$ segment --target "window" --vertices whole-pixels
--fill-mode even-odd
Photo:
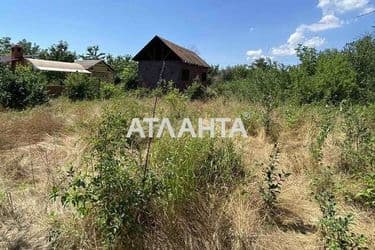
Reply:
[[[184,81],[189,81],[190,79],[190,71],[186,69],[183,69],[182,71],[181,80]]]
[[[201,74],[201,81],[203,82],[207,81],[207,73],[205,72]]]

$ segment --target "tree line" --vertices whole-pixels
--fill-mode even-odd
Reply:
[[[331,104],[337,104],[345,100],[350,102],[367,103],[373,103],[375,100],[375,40],[374,36],[370,34],[366,34],[358,39],[345,45],[343,49],[328,49],[321,51],[300,45],[296,49],[296,53],[300,63],[296,65],[285,65],[269,59],[260,58],[249,65],[238,65],[220,69],[218,65],[212,66],[209,73],[209,80],[214,90],[221,95],[233,95],[238,98],[269,103],[270,99],[276,102],[294,101],[298,103],[304,103],[325,102]]]
[[[24,55],[30,57],[40,59],[67,62],[73,62],[78,59],[89,60],[103,60],[113,68],[115,72],[115,83],[122,83],[127,86],[134,86],[137,75],[137,63],[132,60],[132,56],[128,55],[121,55],[115,56],[111,54],[102,52],[99,46],[97,45],[88,46],[84,54],[78,54],[70,49],[68,42],[62,40],[46,48],[42,48],[37,44],[23,39],[15,43],[23,47]],[[12,40],[10,37],[0,38],[0,55],[9,55],[11,50]],[[65,74],[57,72],[48,72],[46,74],[48,81],[61,81],[65,79]]]
[[[298,65],[285,65],[269,59],[261,58],[250,64],[232,66],[220,69],[219,65],[211,65],[208,76],[208,85],[200,85],[194,84],[186,92],[193,96],[200,96],[205,98],[215,96],[231,96],[239,99],[262,103],[266,106],[273,106],[286,102],[292,102],[300,104],[313,103],[324,103],[337,105],[345,101],[353,103],[374,103],[375,99],[375,37],[371,34],[367,34],[347,44],[341,49],[328,49],[321,51],[300,45],[296,49],[296,54],[299,60]],[[127,90],[137,88],[137,63],[133,61],[131,55],[115,56],[101,52],[99,46],[89,46],[85,54],[79,55],[69,49],[68,42],[60,41],[46,49],[41,49],[39,45],[23,39],[18,42],[24,49],[24,53],[42,59],[72,62],[77,58],[88,59],[102,59],[114,69],[116,76],[115,83]],[[11,46],[11,40],[8,36],[0,39],[0,54],[9,54]],[[57,79],[65,80],[65,75],[59,72],[46,72],[47,83]]]

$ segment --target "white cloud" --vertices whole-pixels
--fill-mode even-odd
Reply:
[[[317,36],[313,37],[309,39],[305,39],[305,38],[301,32],[296,31],[296,32],[292,34],[289,38],[287,43],[282,45],[278,47],[275,47],[271,49],[271,54],[274,56],[288,56],[295,55],[296,51],[295,50],[299,44],[309,47],[317,48],[322,46],[325,42],[325,39],[321,37]]]
[[[291,34],[287,42],[279,47],[275,47],[271,49],[271,54],[274,56],[288,56],[296,54],[295,50],[299,44],[302,44],[309,47],[313,47],[316,48],[321,46],[324,44],[325,40],[324,38],[316,36],[308,39],[305,36],[305,32],[311,29],[306,26],[300,25],[293,34]]]
[[[303,44],[305,46],[315,48],[322,46],[325,42],[325,39],[321,37],[317,36],[315,36],[310,39],[306,40]]]
[[[288,39],[287,43],[293,45],[297,45],[297,44],[302,42],[303,41],[305,37],[304,38],[303,30],[297,28],[296,32],[290,35],[289,39]]]
[[[252,59],[250,60],[255,60],[260,58],[263,57],[264,57],[262,49],[257,49],[259,50],[248,50],[246,53],[248,61],[249,60]]]
[[[362,11],[367,8],[370,7],[369,2],[369,0],[319,0],[318,7],[322,9],[324,15],[338,13],[343,13],[355,10],[362,10]]]
[[[289,45],[289,44],[285,44],[278,47],[275,47],[271,49],[271,54],[274,56],[287,56],[294,55],[295,53],[295,48]]]
[[[360,13],[363,15],[365,15],[375,11],[375,8],[371,6],[366,8]]]
[[[308,25],[302,25],[301,27],[302,29],[306,29],[312,32],[317,32],[340,27],[343,23],[339,18],[333,15],[324,15],[319,22]]]
[[[325,38],[318,36],[314,36],[314,34],[326,30],[339,28],[348,23],[341,20],[338,16],[346,12],[355,11],[362,13],[368,13],[375,10],[375,8],[371,5],[369,0],[318,0],[318,5],[316,6],[322,10],[322,16],[319,21],[311,24],[302,24],[297,27],[294,33],[290,35],[286,43],[271,49],[271,55],[276,56],[289,56],[295,54],[295,48],[300,44],[310,47],[318,48],[325,43]],[[261,50],[259,57],[264,57]],[[255,51],[247,51],[250,52],[259,52],[259,50]],[[253,58],[247,53],[249,58]]]

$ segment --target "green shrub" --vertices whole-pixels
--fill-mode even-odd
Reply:
[[[315,164],[319,164],[322,162],[323,158],[323,146],[332,128],[332,124],[329,122],[325,122],[320,126],[320,130],[317,135],[315,141],[314,140],[310,146],[310,151]]]
[[[365,236],[361,235],[356,235],[355,233],[351,232],[349,227],[353,224],[353,215],[347,215],[343,217],[337,215],[335,198],[332,193],[328,192],[323,192],[315,196],[319,203],[320,207],[324,217],[320,220],[321,231],[323,236],[326,249],[338,250],[345,249],[367,249],[365,245],[366,240]]]
[[[373,128],[373,121],[370,117],[371,113],[367,115],[367,111],[372,111],[368,108],[358,108],[350,107],[344,114],[343,130],[346,136],[344,141],[341,144],[341,157],[339,165],[342,170],[349,173],[354,173],[370,171],[375,171],[375,134]]]
[[[299,127],[303,124],[306,111],[306,109],[302,106],[303,107],[296,105],[287,105],[282,111],[283,119],[288,127],[292,129],[298,128]]]
[[[187,88],[185,92],[189,99],[192,100],[205,100],[213,97],[216,96],[215,92],[210,88],[206,86],[205,87],[202,83],[196,82],[194,82]]]
[[[314,117],[314,121],[318,130],[317,133],[313,135],[312,142],[309,149],[312,157],[313,163],[313,164],[317,165],[321,165],[322,164],[323,156],[323,147],[326,140],[328,136],[331,132],[333,129],[335,124],[334,121],[334,116],[330,109],[329,109],[325,107],[323,110],[319,110],[319,113],[318,111],[319,116],[318,117]]]
[[[258,129],[261,127],[262,123],[262,118],[261,114],[254,109],[250,112],[244,112],[240,114],[240,117],[243,122],[246,129],[249,135],[256,136],[258,133]]]
[[[99,80],[96,79],[85,74],[75,73],[73,73],[68,75],[64,82],[65,86],[65,95],[70,99],[73,101],[84,100],[91,100],[99,97],[100,95],[100,84]]]
[[[281,125],[277,122],[273,116],[275,108],[272,100],[268,100],[270,101],[262,105],[266,106],[265,107],[263,111],[262,118],[261,120],[264,127],[265,133],[267,137],[271,140],[271,142],[275,143],[278,141],[280,134],[281,129]]]
[[[172,139],[168,137],[164,137],[153,145],[152,164],[163,175],[162,180],[167,191],[166,200],[172,204],[182,204],[198,195],[214,192],[221,192],[228,191],[240,181],[243,176],[244,172],[243,164],[239,155],[235,149],[232,141],[218,141],[208,138],[200,139],[196,138],[184,137],[177,139]]]
[[[164,99],[168,104],[170,111],[171,118],[175,118],[178,119],[183,117],[186,112],[187,106],[187,98],[177,89],[173,89],[169,91],[168,91],[166,95],[163,97]]]
[[[104,83],[103,81],[100,86],[100,95],[102,99],[109,99],[116,96],[120,95],[120,92],[118,88],[113,84],[109,83]]]
[[[162,189],[159,181],[150,169],[145,176],[138,157],[141,152],[141,141],[136,138],[127,138],[126,133],[130,123],[130,119],[136,115],[136,106],[125,112],[108,112],[100,123],[97,131],[91,139],[91,150],[88,155],[87,166],[80,172],[75,172],[73,168],[68,172],[68,184],[64,187],[53,187],[52,198],[60,197],[63,206],[72,205],[83,216],[89,216],[95,218],[96,224],[100,230],[101,237],[109,247],[123,244],[129,246],[135,244],[143,230],[150,221],[150,217],[153,201],[159,196]]]
[[[371,208],[375,208],[375,173],[371,173],[366,176],[363,179],[365,183],[365,188],[355,196],[355,198],[358,202],[359,201],[365,205],[371,207]]]
[[[138,67],[138,63],[132,60],[128,60],[122,67],[121,71],[119,72],[119,76],[121,80],[121,82],[125,90],[127,90],[136,89],[137,87]]]
[[[20,109],[30,106],[35,106],[47,102],[48,100],[46,85],[47,85],[46,80],[40,72],[33,71],[31,67],[18,66],[13,73],[8,67],[0,67],[0,104],[6,107]]]
[[[270,160],[267,166],[264,170],[264,183],[260,190],[263,200],[268,208],[273,208],[276,206],[278,195],[280,194],[282,185],[283,183],[290,174],[283,171],[278,170],[280,150],[276,143],[272,153],[270,156]],[[261,166],[265,165],[262,162]]]

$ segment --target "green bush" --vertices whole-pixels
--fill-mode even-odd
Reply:
[[[215,95],[214,91],[210,88],[206,86],[205,87],[202,83],[196,82],[194,82],[187,88],[185,92],[189,99],[192,100],[205,100],[214,97]]]
[[[201,139],[196,138],[184,137],[177,139],[172,139],[168,137],[164,137],[160,140],[155,142],[153,152],[152,163],[156,168],[163,175],[162,180],[167,193],[166,198],[170,204],[181,204],[199,195],[214,192],[218,193],[230,190],[234,186],[241,180],[244,174],[244,169],[241,158],[235,149],[232,141],[218,141],[208,138]]]
[[[356,73],[350,64],[348,57],[344,54],[340,52],[327,50],[328,51],[321,52],[317,60],[316,73],[314,77],[313,83],[315,87],[315,93],[317,94],[317,98],[324,100],[330,103],[337,103],[341,101],[346,99],[350,99],[356,96],[358,91],[356,83]]]
[[[47,85],[46,80],[40,72],[33,71],[31,67],[19,66],[13,71],[12,71],[6,67],[0,67],[0,104],[6,107],[20,109],[30,106],[35,106],[47,102],[48,100],[46,85]]]
[[[375,173],[371,173],[366,176],[363,179],[365,183],[365,188],[355,196],[355,198],[358,202],[359,201],[365,205],[370,207],[375,208]]]
[[[110,83],[106,83],[102,82],[100,86],[100,95],[102,99],[109,99],[116,96],[120,95],[120,91],[115,85]]]
[[[119,74],[121,81],[122,84],[125,90],[137,89],[138,68],[138,64],[134,61],[130,60],[128,62],[124,64],[122,69],[120,73]]]
[[[281,191],[282,185],[283,183],[290,174],[283,171],[278,171],[280,150],[276,143],[270,156],[270,160],[267,166],[264,170],[264,184],[260,188],[260,192],[264,202],[268,209],[272,209],[276,207],[277,199]],[[262,167],[265,164],[261,164]]]
[[[302,46],[297,48],[297,55],[300,60],[300,64],[291,66],[286,66],[269,60],[261,59],[255,61],[251,66],[245,65],[238,65],[224,69],[213,68],[213,72],[216,79],[212,87],[216,90],[217,93],[226,97],[233,96],[241,100],[249,100],[255,102],[259,101],[264,103],[268,101],[269,97],[274,101],[276,105],[285,102],[290,103],[314,103],[319,102],[339,105],[342,101],[346,100],[353,103],[372,103],[375,97],[375,72],[374,68],[375,48],[375,40],[372,35],[365,35],[365,36],[351,43],[347,44],[344,50],[328,49],[320,52],[315,49]]]
[[[253,109],[249,112],[244,112],[240,114],[240,117],[243,122],[246,129],[249,135],[256,136],[258,133],[259,128],[262,126],[262,114],[256,110],[254,109]]]
[[[137,98],[143,98],[151,96],[151,90],[147,88],[135,88],[137,89],[130,90],[127,92],[125,93],[129,93],[128,94]]]
[[[168,104],[170,111],[170,118],[174,118],[178,119],[184,117],[182,116],[186,113],[187,105],[187,100],[186,96],[181,93],[178,89],[173,89],[169,91],[168,91],[164,97],[163,97],[167,104]]]
[[[63,206],[72,205],[83,216],[93,216],[102,238],[109,247],[115,246],[119,244],[128,244],[128,247],[134,244],[149,221],[153,198],[158,197],[161,190],[160,183],[151,170],[144,175],[138,156],[141,152],[141,146],[142,140],[126,137],[127,129],[130,124],[130,118],[136,116],[138,108],[129,106],[126,112],[108,112],[100,123],[96,132],[91,139],[91,147],[84,170],[80,172],[74,172],[73,167],[68,173],[68,184],[64,187],[53,187],[52,198],[60,197]]]
[[[73,101],[84,100],[91,100],[99,97],[100,95],[100,84],[99,80],[96,79],[85,74],[75,73],[73,73],[68,75],[64,82],[65,86],[65,95],[70,99]]]
[[[341,148],[341,157],[339,165],[342,170],[348,173],[362,173],[368,171],[375,172],[375,135],[373,127],[373,121],[371,117],[373,110],[365,107],[358,108],[350,107],[344,114],[344,120],[342,126],[345,136],[344,141],[340,144]]]
[[[355,69],[356,73],[356,80],[359,92],[356,98],[359,102],[364,103],[373,103],[375,100],[375,38],[371,35],[368,34],[346,45],[344,51],[347,55],[349,59],[351,66]]]
[[[320,220],[321,230],[323,236],[326,249],[336,250],[347,249],[367,249],[365,245],[366,239],[364,235],[356,235],[355,233],[351,232],[349,227],[353,224],[353,216],[349,214],[343,217],[337,215],[335,198],[332,193],[328,192],[323,192],[315,196],[319,203],[320,207],[324,217]]]

